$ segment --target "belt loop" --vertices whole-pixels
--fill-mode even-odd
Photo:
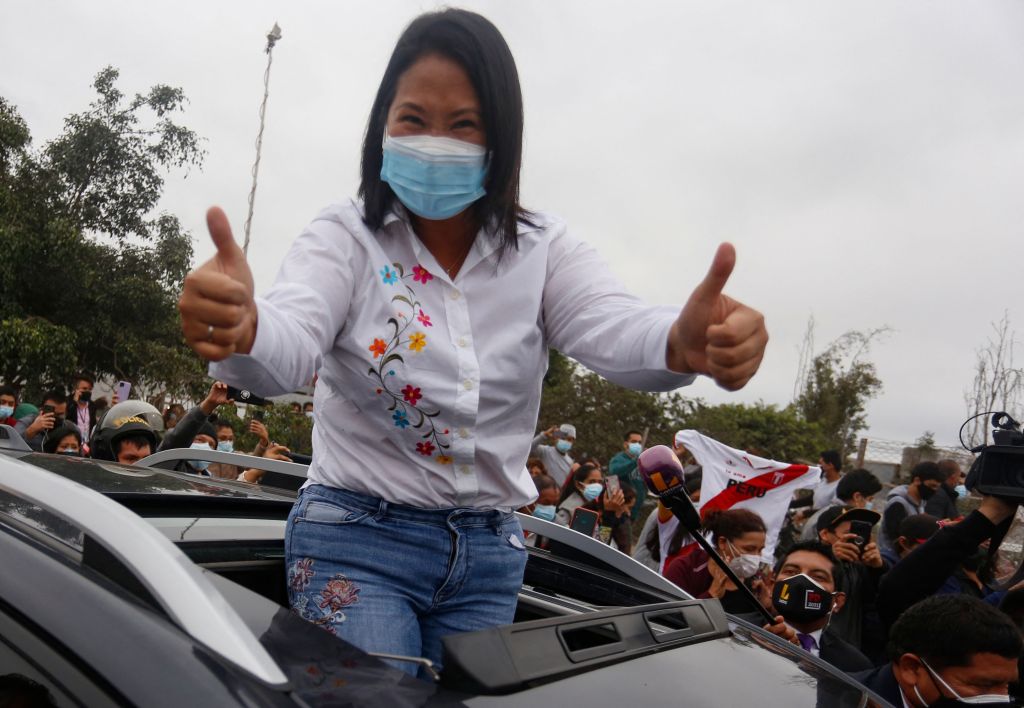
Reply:
[[[387,515],[388,503],[384,499],[380,499],[378,509],[374,516],[374,520],[379,522]]]

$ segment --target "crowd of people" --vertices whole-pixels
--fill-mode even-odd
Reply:
[[[773,532],[757,512],[744,508],[715,509],[702,515],[700,532],[746,588],[739,588],[665,505],[651,506],[636,465],[645,445],[641,432],[626,431],[622,451],[603,464],[595,459],[573,459],[576,428],[567,424],[546,429],[536,437],[528,467],[538,490],[538,501],[521,511],[571,528],[581,509],[597,513],[600,520],[594,533],[698,598],[717,598],[728,612],[763,624],[752,597],[777,619],[765,628],[849,674],[897,706],[929,706],[984,702],[1008,703],[1016,690],[1024,627],[1024,572],[997,583],[997,546],[1017,511],[1015,502],[985,495],[968,502],[964,471],[954,459],[920,462],[909,471],[907,484],[889,486],[865,468],[845,471],[838,451],[822,451],[818,464],[821,479],[811,491],[791,500],[783,528]],[[675,452],[685,463],[684,489],[699,508],[704,469],[691,452],[678,445]],[[642,523],[634,548],[632,524]],[[774,547],[774,554],[765,558],[765,547]]]
[[[522,512],[594,535],[662,575],[696,598],[717,598],[729,613],[753,619],[759,617],[752,597],[777,619],[765,628],[852,675],[896,705],[929,706],[981,696],[1002,701],[1016,683],[1024,615],[1024,582],[1018,577],[997,584],[996,549],[1017,509],[1014,502],[986,496],[969,503],[964,472],[955,460],[919,463],[908,473],[909,482],[889,488],[867,469],[846,470],[837,451],[823,451],[818,462],[822,474],[816,488],[790,501],[785,527],[773,532],[758,513],[746,508],[717,508],[702,515],[700,531],[745,589],[739,588],[667,507],[649,497],[637,465],[646,441],[638,430],[625,431],[621,450],[608,461],[573,456],[577,430],[569,423],[544,430],[535,437],[527,465],[538,495]],[[36,404],[22,401],[14,387],[0,385],[0,423],[11,426],[33,450],[61,455],[86,456],[132,464],[159,450],[185,448],[235,452],[236,429],[216,411],[233,403],[223,382],[214,382],[204,400],[188,410],[176,403],[161,413],[145,402],[92,399],[93,379],[85,374],[75,376],[68,391],[50,389]],[[262,470],[190,459],[179,463],[179,472],[259,484]],[[704,470],[692,452],[677,444],[676,452],[684,463],[684,489],[699,508]],[[263,422],[250,418],[245,425],[259,443],[244,454],[288,461],[287,448],[272,443]],[[588,513],[597,523],[577,526],[577,520]],[[546,539],[528,536],[528,544],[544,544]]]
[[[237,432],[233,422],[226,417],[217,417],[218,408],[234,405],[224,382],[214,382],[202,401],[187,411],[181,404],[171,404],[162,413],[148,403],[138,400],[118,401],[116,392],[110,401],[104,397],[92,398],[95,378],[81,372],[72,378],[69,391],[54,388],[44,393],[38,402],[21,400],[18,389],[10,385],[0,385],[0,423],[10,426],[33,451],[110,460],[125,464],[133,464],[158,451],[184,448],[238,452],[257,457],[291,462],[288,448],[272,441],[264,423],[254,417],[245,421],[246,430],[258,439],[253,450],[236,450],[234,446]],[[236,480],[252,484],[259,484],[264,474],[262,469],[189,459],[178,464],[179,471],[200,476]],[[300,403],[293,403],[293,411],[300,415],[304,413]],[[312,403],[308,403],[306,415],[311,415]]]

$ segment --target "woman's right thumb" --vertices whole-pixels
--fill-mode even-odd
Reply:
[[[228,219],[222,208],[214,206],[209,209],[206,214],[209,233],[218,253],[220,259],[230,264],[244,259],[244,255],[234,239]]]

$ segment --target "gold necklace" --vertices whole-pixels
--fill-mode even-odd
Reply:
[[[469,254],[475,241],[475,237],[470,242],[463,254],[449,267],[445,269],[448,275],[450,280],[454,281],[455,274],[453,271],[457,272],[458,270],[465,261]]]

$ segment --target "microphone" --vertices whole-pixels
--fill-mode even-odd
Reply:
[[[702,534],[700,516],[685,490],[683,466],[672,449],[662,444],[643,451],[638,458],[638,471],[648,490],[657,497],[662,504],[671,511],[700,546],[719,567],[727,577],[747,599],[769,625],[775,624],[776,619],[760,602],[751,590],[742,581],[721,557],[717,551]]]

